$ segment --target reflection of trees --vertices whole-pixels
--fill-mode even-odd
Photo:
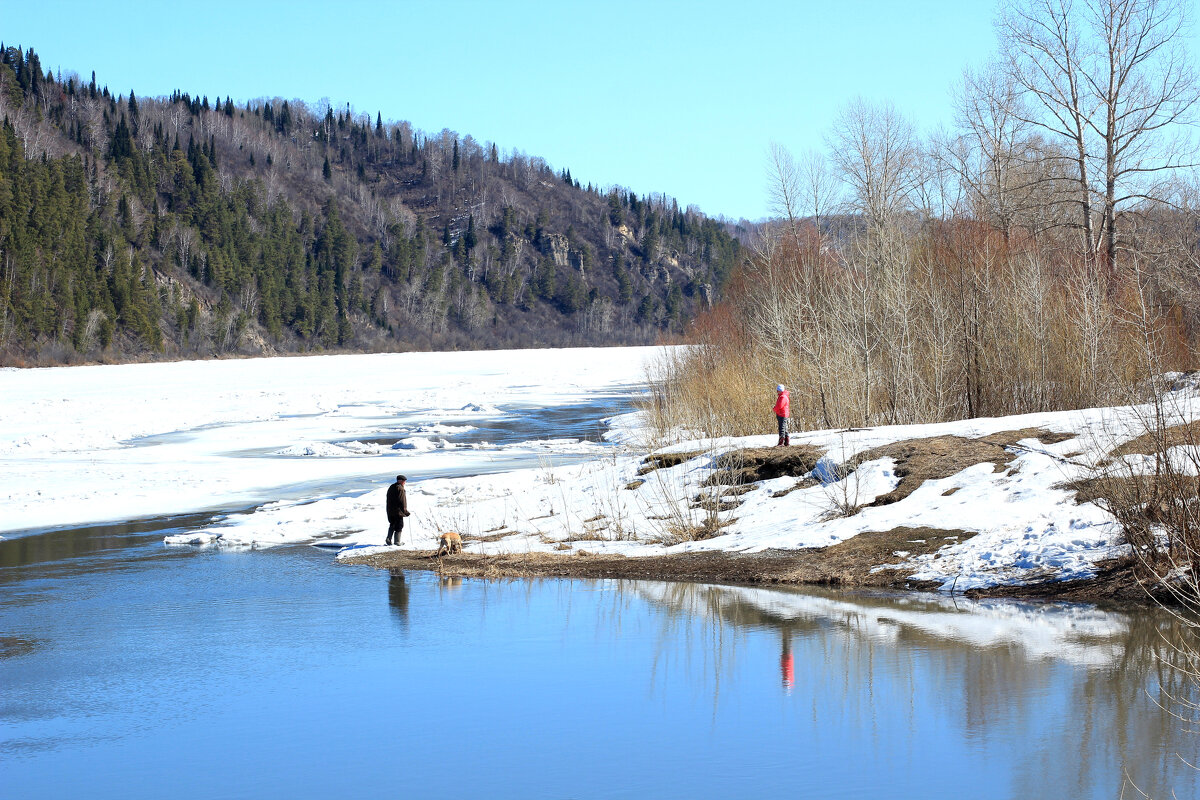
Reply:
[[[628,586],[666,610],[663,634],[709,648],[705,656],[715,693],[730,676],[744,642],[754,630],[778,632],[782,659],[793,656],[797,693],[828,698],[839,711],[869,729],[898,714],[913,732],[927,721],[930,708],[982,748],[1003,747],[1021,767],[1011,775],[1013,797],[1044,797],[1050,786],[1068,796],[1120,796],[1127,776],[1142,790],[1158,797],[1196,781],[1176,755],[1195,761],[1195,737],[1170,711],[1180,699],[1198,699],[1170,643],[1189,635],[1185,624],[1161,612],[1107,613],[1080,606],[1024,604],[998,601],[972,602],[920,597],[851,596],[819,591],[796,592],[735,587],[631,582]]]
[[[128,549],[133,546],[162,541],[164,535],[198,527],[212,522],[213,514],[206,513],[167,518],[158,518],[106,525],[90,526],[0,540],[0,585],[12,581],[25,581],[34,578],[76,575],[83,571],[116,571],[128,568]],[[164,548],[151,554],[138,553],[139,558],[171,558],[186,554],[191,548]],[[126,551],[121,558],[89,558],[109,551]]]
[[[27,655],[33,652],[39,645],[38,640],[34,638],[25,636],[0,636],[0,659],[13,658]]]

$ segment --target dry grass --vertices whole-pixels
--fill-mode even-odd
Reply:
[[[1200,612],[1200,430],[1200,421],[1170,426],[1164,423],[1169,418],[1163,397],[1158,397],[1154,417],[1145,419],[1145,432],[1111,451],[1089,476],[1071,483],[1068,487],[1076,490],[1076,502],[1093,502],[1111,514],[1120,526],[1132,556],[1130,569],[1142,584],[1167,591],[1174,601]],[[1132,463],[1121,458],[1130,455],[1150,456],[1151,460],[1134,459]]]
[[[792,387],[792,417],[797,430],[917,423],[1126,404],[1145,384],[1147,335],[1163,356],[1155,372],[1185,368],[1192,362],[1194,332],[1154,302],[1144,309],[1144,325],[1133,324],[1130,308],[1141,287],[1134,273],[1067,269],[1040,246],[1030,249],[977,226],[953,223],[916,232],[884,227],[865,235],[810,248],[784,226],[764,229],[764,239],[737,282],[728,289],[726,302],[691,325],[687,350],[665,355],[651,372],[651,421],[663,437],[676,427],[699,429],[712,436],[773,433],[773,387],[780,382]]]
[[[517,533],[502,526],[499,528],[492,529],[485,535],[480,535],[462,534],[462,539],[464,542],[494,542],[499,541]],[[498,531],[493,533],[492,531]]]
[[[1200,442],[1200,421],[1193,421],[1184,424],[1167,427],[1162,432],[1150,431],[1142,434],[1126,442],[1114,449],[1108,454],[1111,459],[1134,454],[1153,455],[1167,448],[1183,446],[1194,446]]]
[[[668,524],[667,530],[670,536],[666,543],[673,543],[705,540],[721,535],[722,529],[734,523],[736,519],[721,519],[719,513],[737,508],[737,503],[729,506],[712,507],[705,509],[706,513],[697,521],[688,521],[683,524],[679,524],[674,520]]]

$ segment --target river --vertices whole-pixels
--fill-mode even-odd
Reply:
[[[626,581],[446,580],[431,572],[400,573],[336,564],[328,551],[302,545],[253,550],[167,547],[162,537],[210,521],[202,515],[35,533],[0,542],[0,794],[6,798],[308,797],[458,794],[492,797],[733,797],[778,794],[827,797],[1109,798],[1138,796],[1130,784],[1155,797],[1198,797],[1197,736],[1175,717],[1179,699],[1196,699],[1194,685],[1168,666],[1167,640],[1184,635],[1170,615],[1151,610],[1107,612],[1084,606]],[[580,429],[597,409],[553,412],[554,431]]]

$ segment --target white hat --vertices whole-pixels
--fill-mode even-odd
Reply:
[[[778,392],[782,392],[786,390],[786,387],[782,384],[778,384],[777,386],[777,390]]]

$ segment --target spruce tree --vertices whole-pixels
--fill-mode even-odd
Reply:
[[[472,214],[469,218],[467,230],[463,237],[466,250],[469,252],[475,248],[477,243],[474,220],[474,216]]]

